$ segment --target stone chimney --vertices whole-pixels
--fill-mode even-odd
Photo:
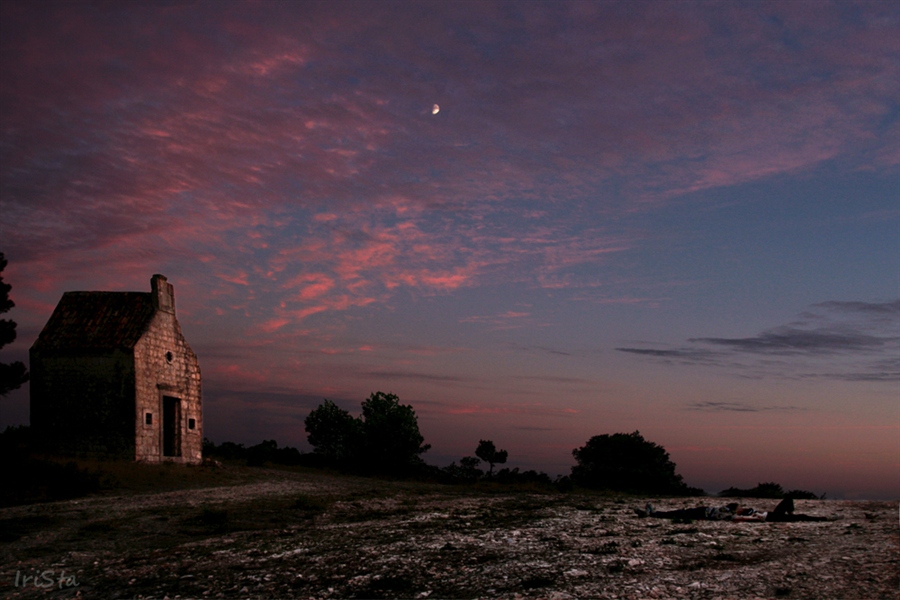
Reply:
[[[172,285],[168,283],[166,277],[160,274],[154,274],[151,280],[151,287],[152,291],[151,295],[154,308],[158,310],[175,314],[174,289]]]

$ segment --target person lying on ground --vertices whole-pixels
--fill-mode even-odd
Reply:
[[[777,506],[774,510],[767,513],[765,520],[768,522],[810,522],[835,520],[834,518],[828,517],[820,517],[794,513],[794,507],[793,498],[784,498]]]
[[[749,507],[743,507],[737,503],[733,503],[720,507],[709,507],[701,506],[693,508],[667,511],[656,511],[649,502],[644,510],[635,509],[636,514],[640,517],[647,517],[671,519],[702,520],[726,520],[738,522],[791,522],[824,521],[832,520],[828,517],[819,517],[794,513],[793,498],[784,498],[773,511],[761,512]]]

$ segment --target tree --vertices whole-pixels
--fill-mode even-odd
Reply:
[[[502,464],[506,463],[508,455],[507,450],[497,450],[493,442],[489,440],[480,440],[477,448],[475,452],[476,456],[489,464],[489,477],[493,477],[493,470],[494,464]]]
[[[371,473],[380,473],[396,475],[406,474],[423,463],[420,455],[430,448],[419,431],[415,413],[411,406],[400,404],[397,395],[375,392],[362,403],[362,415],[355,419],[348,413],[327,400],[308,415],[305,421],[308,440],[314,449],[314,453],[321,455],[333,466]]]
[[[6,395],[28,381],[29,377],[26,367],[22,362],[17,361],[10,364],[0,363],[0,396]],[[0,348],[13,342],[16,338],[16,324],[13,320],[0,319]],[[12,286],[3,282],[2,275],[0,275],[0,314],[7,312],[16,305],[8,296]],[[4,254],[0,251],[0,274],[8,264]]]
[[[407,472],[413,467],[423,462],[419,456],[431,448],[429,444],[423,444],[424,438],[419,431],[415,412],[410,405],[402,405],[395,394],[379,392],[372,393],[362,404],[361,424],[363,444],[362,464],[366,466],[368,471],[398,474]]]
[[[309,443],[314,447],[314,453],[321,455],[327,463],[337,467],[347,467],[355,460],[360,442],[360,429],[358,421],[351,416],[348,412],[338,407],[331,401],[326,399],[305,418],[305,425]]]
[[[639,493],[686,495],[703,491],[686,487],[681,476],[676,474],[674,464],[663,447],[646,440],[636,431],[630,434],[601,435],[592,437],[585,446],[572,451],[578,464],[572,468],[572,480],[581,487]]]

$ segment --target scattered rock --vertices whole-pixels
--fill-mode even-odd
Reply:
[[[303,474],[268,482],[209,489],[102,498],[0,509],[0,522],[29,519],[36,526],[18,541],[0,545],[0,563],[28,574],[54,568],[73,575],[88,598],[103,589],[108,597],[311,598],[587,598],[896,598],[898,572],[896,504],[887,502],[797,501],[797,512],[830,516],[842,514],[843,522],[785,523],[693,522],[689,526],[634,516],[631,508],[647,502],[574,494],[480,494],[460,488]],[[660,511],[718,501],[712,498],[667,500],[649,499]],[[11,598],[45,597],[41,589],[5,588]],[[315,516],[291,508],[302,495],[305,506],[316,506]]]

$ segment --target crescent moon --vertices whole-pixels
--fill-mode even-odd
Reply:
[[[435,115],[439,113],[440,109],[439,105],[438,104],[434,104],[432,110],[432,114]]]

